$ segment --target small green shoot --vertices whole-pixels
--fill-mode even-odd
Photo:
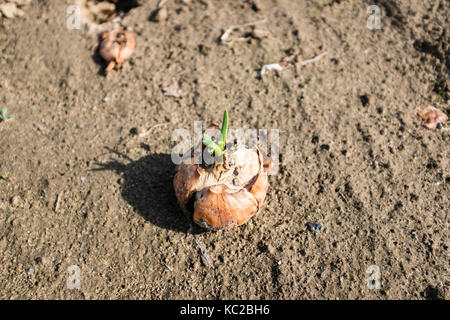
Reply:
[[[14,118],[14,115],[8,115],[8,111],[7,107],[3,107],[1,111],[0,120],[1,118],[2,122],[5,122]]]
[[[10,179],[8,178],[12,175],[10,174],[12,173],[8,172],[0,176],[3,180],[5,180]]]
[[[228,128],[228,113],[225,109],[224,113],[220,139],[219,139],[218,143],[214,142],[210,136],[208,134],[204,133],[203,138],[203,143],[207,148],[208,151],[211,156],[215,155],[216,156],[221,156],[225,148],[226,144],[226,139]]]
[[[222,127],[221,132],[221,137],[219,141],[219,145],[223,151],[225,149],[227,132],[228,130],[228,113],[226,109],[224,112]]]

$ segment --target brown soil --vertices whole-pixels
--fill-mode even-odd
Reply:
[[[449,114],[448,94],[449,40],[448,2],[441,0],[388,1],[326,0],[304,1],[281,0],[241,1],[192,0],[188,5],[168,0],[168,20],[159,23],[148,20],[158,1],[138,1],[141,5],[128,11],[121,23],[138,34],[135,56],[104,78],[100,60],[91,53],[99,31],[109,28],[114,22],[72,30],[66,29],[67,7],[75,1],[41,0],[23,8],[25,15],[14,19],[0,18],[0,106],[6,106],[16,119],[0,123],[0,173],[11,172],[11,178],[0,182],[0,298],[136,299],[450,299],[448,250],[450,130],[445,126],[436,132],[421,127],[416,108],[431,104]],[[170,160],[172,130],[179,128],[193,129],[193,121],[220,122],[224,108],[229,110],[231,127],[280,129],[281,171],[272,177],[265,208],[243,227],[222,232],[196,230],[188,236],[189,222],[177,205],[172,185],[174,166]],[[258,27],[271,33],[268,38],[220,44],[218,39],[229,26],[265,19]],[[298,51],[300,59],[309,59],[325,51],[329,53],[320,60],[297,69],[291,67],[259,77],[260,68]],[[366,26],[368,5],[375,3],[381,8],[382,30],[369,30]],[[81,270],[81,290],[67,289],[68,267],[76,264]],[[369,290],[367,267],[377,264],[381,273],[381,289]],[[181,79],[185,95],[179,99],[164,95],[163,88]],[[202,261],[196,239],[204,243],[213,263],[209,268]],[[323,229],[314,235],[306,226],[310,222],[321,222]],[[144,137],[132,134],[160,124]]]

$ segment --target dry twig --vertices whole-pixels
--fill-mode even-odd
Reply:
[[[221,43],[228,44],[228,45],[232,44],[235,41],[243,41],[247,40],[247,38],[241,37],[237,39],[229,39],[230,36],[233,31],[238,30],[245,27],[252,26],[266,22],[266,19],[240,25],[233,25],[224,31],[220,38]]]

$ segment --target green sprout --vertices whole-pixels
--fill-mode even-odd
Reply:
[[[14,118],[14,115],[8,115],[8,111],[7,107],[3,107],[1,111],[0,118],[3,121],[1,122],[5,122]]]
[[[2,175],[0,175],[1,178],[5,180],[10,179],[8,178],[12,175],[10,174],[12,173],[8,172]]]
[[[208,151],[211,156],[215,155],[216,156],[221,156],[225,148],[226,144],[226,139],[228,128],[228,113],[225,109],[224,113],[220,139],[219,139],[218,143],[214,142],[211,137],[208,134],[204,133],[203,138],[203,143],[207,148]]]

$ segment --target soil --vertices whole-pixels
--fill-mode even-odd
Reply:
[[[193,0],[186,4],[181,1],[166,1],[168,19],[157,22],[149,19],[158,5],[156,0],[141,1],[126,12],[120,22],[83,22],[80,30],[66,28],[67,8],[76,1],[38,0],[23,8],[24,16],[12,19],[0,18],[0,106],[6,106],[15,119],[0,123],[0,174],[11,172],[10,178],[0,182],[0,299],[405,299],[449,299],[449,235],[450,131],[447,124],[435,131],[421,127],[416,108],[431,104],[449,114],[449,2],[442,0],[385,1],[329,0],[301,1],[281,0],[243,1]],[[230,127],[280,129],[280,171],[271,177],[264,208],[244,226],[221,232],[207,232],[195,227],[189,234],[190,222],[177,205],[172,184],[174,169],[170,155],[175,142],[170,140],[173,131],[179,127],[193,131],[194,121],[220,122],[224,108],[230,112]],[[99,32],[121,26],[137,32],[137,49],[131,59],[105,77],[102,71],[104,64],[93,52]],[[244,40],[222,45],[219,37],[231,26],[263,20],[256,26],[270,34],[267,38],[248,37]],[[260,76],[261,68],[296,53],[302,61],[325,53],[321,59],[300,67],[289,66]],[[381,30],[367,28],[367,6],[377,4],[381,10]],[[183,97],[164,96],[164,89],[176,81],[182,81]],[[73,265],[78,266],[81,278],[79,291],[67,284]],[[367,280],[378,266],[381,279],[381,288],[372,289]],[[205,263],[198,243],[204,243],[212,264]],[[307,224],[317,222],[323,226],[319,233],[310,231]],[[231,35],[247,37],[246,30]]]

